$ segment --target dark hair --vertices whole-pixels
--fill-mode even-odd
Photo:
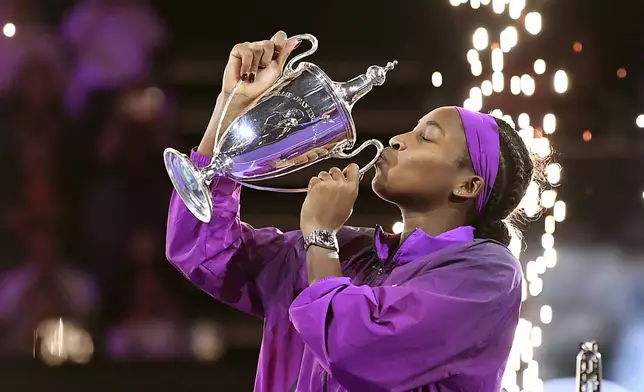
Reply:
[[[533,178],[533,172],[535,168],[535,163],[524,142],[516,130],[504,120],[496,118],[500,136],[500,160],[498,173],[488,201],[481,215],[474,217],[472,224],[475,229],[475,237],[495,240],[507,246],[511,240],[510,227],[519,216],[520,212],[517,207],[524,196],[529,185]]]

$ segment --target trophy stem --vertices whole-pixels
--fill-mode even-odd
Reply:
[[[223,154],[216,154],[212,159],[210,163],[199,170],[199,180],[209,186],[213,179],[218,175],[223,175],[227,174],[231,167],[233,163],[231,159],[222,155]]]

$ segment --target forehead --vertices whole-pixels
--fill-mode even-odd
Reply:
[[[433,122],[438,123],[445,133],[448,139],[461,140],[465,138],[463,125],[457,110],[453,107],[442,107],[433,110],[424,116],[419,121],[419,125],[424,125]]]

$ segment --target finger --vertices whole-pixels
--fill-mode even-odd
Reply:
[[[314,150],[307,153],[306,154],[307,161],[313,161],[318,159],[319,157],[315,150]]]
[[[284,66],[288,58],[292,51],[300,45],[301,41],[294,39],[290,39],[279,49],[279,53],[276,60],[281,70]]]
[[[259,64],[263,55],[263,46],[257,43],[253,43],[250,47],[252,54],[252,59],[249,76],[249,82],[254,82],[256,76],[259,68]]]
[[[277,32],[276,32],[271,39],[271,40],[275,45],[278,49],[281,49],[286,42],[288,38],[287,34],[283,31],[281,30]]]
[[[327,172],[326,171],[322,171],[318,174],[318,178],[319,178],[324,181],[331,180],[333,179],[331,175]]]
[[[275,44],[271,41],[267,40],[261,42],[262,50],[263,48],[263,53],[260,59],[259,64],[259,68],[266,68],[270,63],[273,59],[275,47]]]
[[[246,80],[249,75],[252,63],[253,58],[253,54],[250,48],[250,43],[242,43],[234,46],[231,52],[231,57],[235,57],[241,60],[240,75],[240,80]]]
[[[309,191],[313,186],[323,181],[320,178],[316,177],[312,177],[309,182],[308,187]]]
[[[329,173],[334,180],[345,180],[345,176],[344,175],[340,169],[336,167],[334,167],[329,170]]]
[[[328,150],[324,148],[316,148],[313,150],[318,156],[318,157],[327,155],[328,154]]]
[[[359,169],[358,165],[354,163],[352,163],[345,168],[343,172],[347,180],[351,182],[359,182],[360,178]]]

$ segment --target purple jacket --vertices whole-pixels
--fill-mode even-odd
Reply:
[[[214,215],[209,224],[200,223],[187,209],[176,193],[172,195],[167,228],[167,257],[190,281],[215,298],[238,309],[263,318],[265,322],[255,388],[259,392],[314,392],[447,391],[498,392],[520,313],[522,274],[520,264],[505,247],[495,242],[474,239],[472,227],[461,227],[433,238],[418,228],[397,248],[398,238],[377,229],[344,227],[338,234],[344,278],[326,278],[310,286],[307,277],[305,246],[300,231],[283,233],[275,228],[256,229],[240,220],[240,185],[220,176],[213,182]],[[209,158],[193,152],[192,159],[199,166],[207,165]]]

